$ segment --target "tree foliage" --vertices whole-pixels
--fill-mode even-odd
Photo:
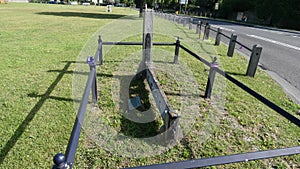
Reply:
[[[268,21],[270,25],[280,26],[284,27],[300,29],[300,0],[188,0],[188,6],[189,10],[197,10],[207,12],[215,12],[214,8],[217,1],[220,5],[219,6],[218,16],[225,18],[227,18],[233,14],[237,12],[241,12],[250,11],[254,13],[259,18],[263,20]],[[169,10],[179,10],[179,0],[135,0],[135,4],[139,7],[141,3],[147,3],[149,8],[153,8],[156,2],[159,6],[160,11],[171,9]]]
[[[300,29],[300,25],[299,21],[300,17],[300,1],[298,0],[220,0],[221,6],[220,16],[227,18],[230,14],[240,11],[238,12],[250,11],[254,12],[258,18],[262,19],[269,22],[270,25],[286,27]]]
[[[228,15],[233,12],[243,11],[247,11],[253,9],[254,7],[254,0],[222,0],[221,3],[221,9],[222,15]]]
[[[268,19],[270,20],[270,24],[291,26],[291,25],[299,23],[300,2],[299,0],[284,0],[286,1],[278,0],[263,0],[260,5],[256,5],[255,11],[256,11],[257,16],[263,19]]]

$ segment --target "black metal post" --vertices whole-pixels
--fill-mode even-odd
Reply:
[[[199,40],[201,37],[201,33],[202,29],[201,31],[203,22],[201,21],[200,20],[199,31]]]
[[[153,45],[150,33],[147,33],[145,39],[144,46],[143,61],[145,65],[145,69],[147,67],[151,67],[152,63],[152,47]]]
[[[196,34],[199,34],[200,22],[199,20],[196,27]]]
[[[187,18],[185,17],[183,17],[183,22],[182,23],[184,28],[186,26],[187,22]]]
[[[71,169],[74,162],[76,151],[78,144],[79,139],[84,118],[86,109],[88,103],[88,99],[90,94],[90,90],[92,87],[93,79],[95,75],[95,69],[93,66],[90,71],[86,86],[84,92],[80,106],[77,113],[76,119],[73,126],[72,133],[69,140],[68,146],[66,151],[66,155],[59,153],[54,156],[53,160],[55,164],[53,167],[55,169],[67,169],[65,168]],[[91,56],[87,60],[87,64],[93,63],[93,65],[95,65],[94,60]]]
[[[94,75],[91,89],[92,91],[92,101],[93,103],[97,103],[98,99],[97,83],[96,70],[96,64],[93,57],[91,55],[88,59],[88,61],[87,61],[89,65],[90,69],[91,72],[94,68]]]
[[[99,36],[98,40],[98,44],[99,50],[98,48],[99,52],[99,64],[102,65],[103,63],[103,57],[102,48],[102,44],[103,44],[101,36]]]
[[[213,87],[215,76],[216,73],[215,68],[219,67],[218,66],[216,62],[217,60],[217,58],[215,57],[213,62],[212,62],[210,66],[210,70],[207,83],[206,87],[205,96],[203,97],[207,98],[211,98],[211,95]]]
[[[236,34],[232,34],[231,37],[230,42],[228,48],[227,56],[232,57],[234,52],[236,41],[237,39],[237,35]]]
[[[218,28],[216,37],[215,41],[215,45],[218,46],[220,45],[221,37],[222,29],[220,28]]]
[[[175,51],[174,62],[176,65],[178,62],[179,51],[180,45],[180,41],[179,36],[176,41]]]
[[[210,26],[209,23],[206,23],[204,33],[203,40],[205,40],[206,38],[206,41],[209,37]]]
[[[193,19],[191,18],[189,18],[189,30],[192,30],[192,26],[193,22],[192,24]]]
[[[252,51],[249,62],[246,74],[247,76],[254,77],[259,61],[262,50],[262,47],[258,45],[254,45]]]
[[[206,34],[205,36],[207,28],[206,23],[204,25],[203,38],[204,41]]]

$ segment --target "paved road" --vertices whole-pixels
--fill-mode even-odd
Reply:
[[[283,82],[283,87],[294,96],[297,102],[300,103],[300,97],[299,93],[300,89],[300,32],[283,30],[272,29],[268,28],[239,25],[231,23],[210,20],[209,22],[213,28],[222,27],[223,33],[229,36],[233,33],[238,35],[238,41],[247,46],[251,48],[255,44],[260,44],[263,48],[260,60],[260,64],[272,74],[279,83]],[[236,49],[248,56],[250,56],[250,52],[244,48],[237,44]],[[228,45],[228,39],[222,36],[222,41]],[[215,33],[212,32],[211,36],[215,38]]]

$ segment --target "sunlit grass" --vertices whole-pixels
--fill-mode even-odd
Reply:
[[[1,59],[0,70],[1,81],[0,86],[0,117],[1,121],[0,126],[0,158],[0,168],[50,168],[53,163],[52,156],[58,152],[64,152],[66,147],[71,130],[75,117],[76,110],[73,109],[73,100],[71,91],[72,87],[72,71],[74,68],[74,64],[80,51],[92,34],[102,26],[119,17],[136,12],[132,10],[123,8],[117,9],[110,15],[105,14],[105,7],[70,6],[38,4],[9,3],[0,5],[0,57]]]
[[[105,11],[105,7],[85,6],[73,6],[34,4],[6,4],[0,6],[0,56],[1,60],[0,69],[1,80],[0,85],[0,137],[0,168],[51,168],[53,154],[65,151],[76,114],[73,107],[72,88],[72,73],[76,59],[83,46],[100,27],[119,17],[132,13],[137,14],[133,9],[115,8],[109,16]],[[208,68],[180,49],[180,64],[186,63],[191,70],[197,84],[197,93],[192,93],[199,97],[199,116],[195,116],[197,122],[178,144],[163,154],[145,158],[134,158],[122,157],[96,145],[92,140],[88,139],[84,130],[81,137],[74,165],[78,168],[116,168],[200,158],[285,147],[299,145],[299,129],[279,115],[226,80],[226,90],[224,112],[220,113],[215,110],[212,105],[214,100],[203,99],[208,73]],[[236,78],[288,111],[295,115],[299,107],[290,100],[276,83],[262,70],[258,70],[255,78],[243,76],[246,70],[247,62],[242,56],[236,55],[232,58],[226,57],[226,46],[214,47],[210,41],[193,43],[186,41],[187,37],[183,37],[183,44],[207,58],[212,55],[217,55],[221,68],[233,74]],[[112,89],[111,84],[118,66],[123,60],[140,50],[140,47],[114,46],[105,56],[104,65],[99,68],[99,106],[106,116],[105,122],[115,130],[131,136],[137,134],[142,137],[147,134],[159,131],[159,126],[154,125],[141,131],[134,133],[138,126],[123,118],[118,113],[111,95]],[[218,168],[266,168],[275,166],[285,168],[289,166],[299,167],[300,156],[298,155],[267,160],[221,166]],[[174,108],[181,109],[176,105],[179,101],[175,94],[179,92],[178,82],[171,73],[157,71],[163,89]],[[193,32],[174,24],[163,22],[171,36],[155,35],[155,41],[170,42],[175,42],[174,34],[183,30],[182,36],[194,36]],[[202,130],[206,127],[203,120],[215,113],[219,115],[217,125],[212,127],[210,137],[203,141]],[[157,56],[154,61],[170,66],[173,58],[162,59]],[[131,41],[140,41],[141,37],[135,36],[124,40]],[[165,51],[174,52],[174,47],[161,47]],[[183,116],[189,112],[181,112]],[[215,50],[216,54],[212,53],[211,49]]]

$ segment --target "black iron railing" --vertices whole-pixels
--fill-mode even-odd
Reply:
[[[257,67],[259,62],[260,56],[262,52],[262,47],[256,44],[251,48],[242,43],[237,40],[237,35],[235,34],[231,34],[231,36],[229,36],[223,33],[221,28],[215,29],[213,29],[209,22],[203,20],[203,19],[184,16],[183,15],[179,15],[164,13],[159,13],[159,12],[155,15],[165,19],[175,22],[179,24],[182,24],[184,28],[187,25],[189,25],[189,29],[191,29],[195,28],[196,32],[196,34],[199,34],[199,39],[201,36],[202,31],[203,33],[203,40],[209,39],[210,34],[210,30],[216,33],[215,41],[215,45],[217,46],[219,45],[221,40],[221,35],[230,40],[229,41],[227,55],[227,56],[232,57],[234,53],[236,44],[240,45],[242,47],[239,49],[243,48],[251,52],[248,67],[246,73],[247,77],[248,76],[254,77],[256,72]]]
[[[79,109],[77,115],[65,155],[61,153],[56,154],[53,159],[55,164],[52,168],[57,169],[61,169],[72,168],[80,135],[82,125],[90,93],[92,89],[92,102],[97,104],[97,91],[96,64],[98,59],[99,64],[103,64],[102,45],[142,45],[142,42],[102,42],[100,35],[99,37],[97,50],[94,57],[90,57],[86,60],[90,67],[90,72]],[[203,167],[217,165],[255,160],[271,158],[281,156],[300,154],[300,146],[270,150],[230,155],[208,158],[197,159],[161,164],[157,164],[146,166],[132,167],[135,168],[147,168],[151,169],[160,168],[188,168]],[[179,52],[180,48],[203,63],[210,68],[210,72],[208,78],[205,95],[206,98],[210,98],[213,87],[215,73],[218,73],[223,76],[228,80],[266,105],[299,127],[300,127],[300,120],[291,114],[281,108],[274,103],[264,97],[222,70],[217,67],[219,66],[215,63],[216,58],[212,63],[204,59],[186,47],[180,44],[179,37],[175,43],[158,43],[154,42],[153,45],[162,46],[164,45],[169,46],[175,46],[174,64],[178,63]],[[148,76],[150,82],[155,78]],[[152,75],[150,71],[148,71],[148,75]]]

